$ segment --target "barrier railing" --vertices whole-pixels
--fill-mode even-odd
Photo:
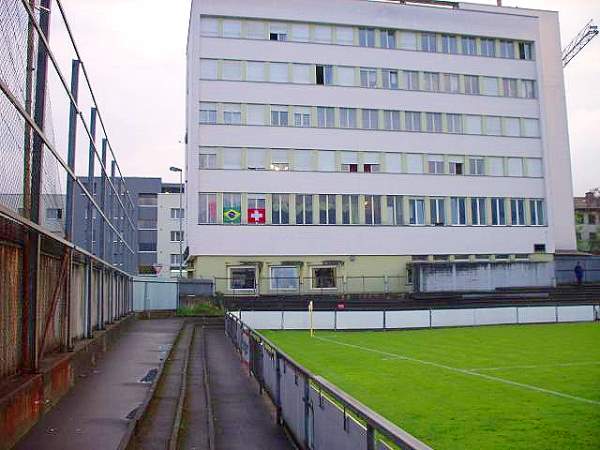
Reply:
[[[266,391],[276,408],[278,423],[285,426],[300,448],[307,449],[326,449],[330,450],[345,449],[389,449],[426,450],[430,447],[359,402],[323,378],[313,374],[279,349],[259,333],[247,326],[233,315],[229,314],[225,317],[226,333],[241,355],[242,361],[258,382],[261,390]]]

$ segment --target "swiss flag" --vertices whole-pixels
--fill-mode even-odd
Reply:
[[[249,224],[264,224],[265,222],[265,209],[263,208],[250,208],[247,212],[247,220]]]

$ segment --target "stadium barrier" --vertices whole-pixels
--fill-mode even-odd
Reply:
[[[350,450],[382,450],[387,449],[426,450],[431,448],[362,404],[321,377],[315,375],[289,357],[264,337],[244,323],[233,314],[228,313],[225,318],[226,333],[240,353],[242,361],[259,384],[261,390],[266,392],[275,406],[278,424],[283,425],[295,441],[299,448],[305,449]]]
[[[513,324],[581,322],[600,320],[600,305],[573,305],[565,306],[553,305],[551,306],[526,306],[488,307],[453,309],[396,310],[392,311],[381,310],[371,311],[312,311],[312,327],[316,330],[402,329]],[[291,311],[231,311],[230,313],[253,329],[290,330],[311,329],[311,314],[307,311]]]

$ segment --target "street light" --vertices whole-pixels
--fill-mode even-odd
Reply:
[[[183,237],[182,216],[183,216],[182,201],[183,187],[182,176],[183,170],[177,167],[172,166],[168,169],[172,172],[178,172],[180,177],[179,196],[179,257],[180,255],[179,262],[179,279],[183,278],[182,274],[182,270],[183,258],[182,259],[183,252],[182,245],[183,241]]]

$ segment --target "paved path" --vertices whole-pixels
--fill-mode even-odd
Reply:
[[[17,446],[17,450],[82,450],[115,450],[126,431],[128,422],[126,416],[143,401],[150,385],[139,382],[150,370],[158,368],[161,360],[165,355],[165,351],[173,342],[183,322],[179,319],[153,320],[134,321],[122,335],[120,339],[90,371],[86,377],[79,380],[69,393],[34,426],[30,432]]]

